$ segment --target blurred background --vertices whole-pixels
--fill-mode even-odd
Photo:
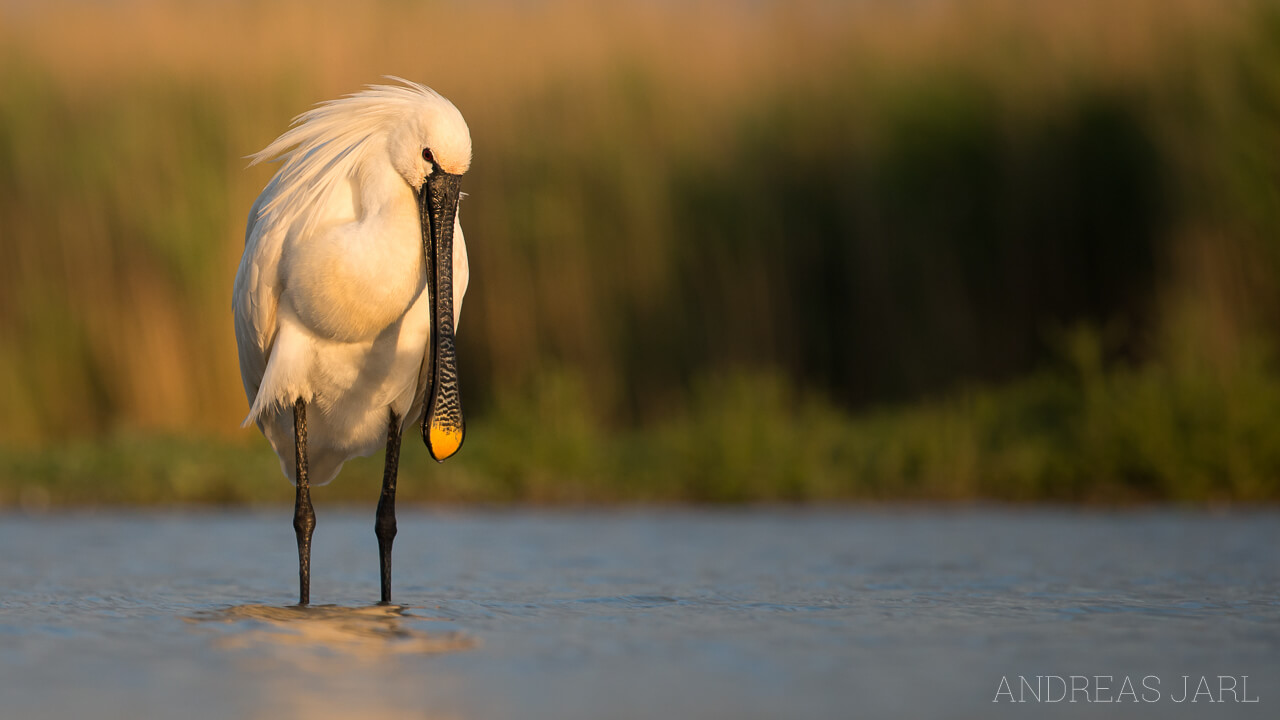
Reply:
[[[739,502],[867,499],[1248,502],[1280,500],[1280,4],[1259,0],[835,0],[370,2],[97,0],[46,2],[3,1],[0,17],[0,506],[289,502],[293,492],[259,433],[238,428],[247,408],[238,373],[229,299],[248,208],[275,168],[245,166],[305,108],[393,74],[429,84],[456,103],[470,124],[476,152],[462,208],[473,274],[458,337],[470,433],[460,457],[437,467],[415,440],[405,448],[401,497],[439,502]],[[381,458],[354,462],[318,499],[376,498]]]

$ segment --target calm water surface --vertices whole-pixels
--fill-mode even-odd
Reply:
[[[313,609],[296,609],[296,555],[289,507],[268,512],[0,515],[0,718],[273,717],[613,718],[1046,717],[1280,717],[1280,512],[1205,514],[1166,510],[1130,512],[976,509],[504,512],[401,512],[395,559],[395,607],[378,607],[373,510],[341,511],[320,505],[313,558]],[[1002,682],[1035,677],[1105,676],[1071,702],[994,702]],[[1183,676],[1209,678],[1215,692],[1181,704]],[[1127,676],[1144,702],[1096,703],[1085,699],[1116,699]],[[1219,675],[1235,678],[1236,694],[1221,694]]]

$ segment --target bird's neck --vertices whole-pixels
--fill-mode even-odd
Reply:
[[[317,335],[342,342],[368,342],[399,320],[417,298],[425,285],[422,237],[414,193],[388,163],[385,171],[369,162],[348,178],[350,204],[349,208],[336,196],[332,210],[335,223],[300,247],[287,270],[286,285],[294,291],[291,301],[300,320]]]
[[[403,224],[406,217],[414,219],[417,213],[413,191],[397,171],[380,156],[375,160],[369,160],[358,166],[354,179],[353,195],[357,201],[356,216],[358,222],[376,225],[386,223]]]

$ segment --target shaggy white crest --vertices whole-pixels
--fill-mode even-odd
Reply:
[[[419,155],[422,147],[430,147],[441,167],[457,175],[467,171],[471,160],[470,132],[457,107],[430,87],[394,76],[386,77],[403,85],[369,85],[365,90],[322,103],[292,119],[291,128],[251,158],[250,166],[274,160],[284,163],[272,182],[277,192],[260,210],[260,216],[298,217],[304,209],[326,205],[335,189],[354,174],[359,166],[374,153],[386,153],[394,166],[416,190],[421,185],[424,172],[429,172]],[[301,231],[308,232],[316,218],[312,214]]]

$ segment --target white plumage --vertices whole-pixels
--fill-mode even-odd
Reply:
[[[380,85],[318,106],[296,118],[290,129],[252,158],[252,164],[276,158],[283,164],[250,210],[244,253],[235,279],[233,305],[242,379],[251,408],[244,424],[256,422],[279,455],[285,476],[295,478],[293,403],[300,398],[308,407],[307,432],[311,484],[325,484],[335,477],[347,459],[373,453],[386,442],[389,412],[410,425],[422,415],[427,386],[432,319],[418,193],[432,171],[460,175],[470,166],[471,140],[465,120],[449,101],[425,86],[394,78],[401,85]],[[455,328],[470,274],[461,226],[455,219],[453,254],[453,317]]]

